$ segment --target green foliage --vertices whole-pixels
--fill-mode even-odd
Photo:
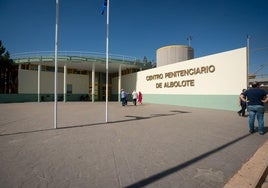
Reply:
[[[145,56],[144,55],[143,64],[143,70],[150,69],[155,67],[155,65],[152,61],[148,61],[147,57]]]
[[[14,67],[14,63],[12,59],[10,59],[10,55],[9,53],[3,45],[1,39],[0,42],[0,72],[5,71],[6,71],[7,68],[8,70],[12,68],[13,65]]]
[[[1,39],[0,41],[0,93],[5,93],[3,94],[12,93],[17,93],[18,85],[17,81],[18,73],[18,67],[10,57],[10,55],[2,43]]]

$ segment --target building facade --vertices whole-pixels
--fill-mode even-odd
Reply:
[[[247,52],[246,47],[229,51],[180,62],[158,67],[153,69],[146,70],[131,74],[122,77],[122,86],[126,91],[130,92],[135,89],[142,92],[144,102],[160,104],[166,104],[184,106],[205,108],[229,110],[233,110],[234,111],[238,109],[238,98],[243,88],[247,88],[247,77],[248,73],[247,68]],[[118,78],[114,78],[112,81],[112,92],[116,93]]]
[[[83,100],[90,101],[101,101],[105,100],[106,94],[106,59],[103,54],[95,53],[86,53],[62,52],[58,55],[57,64],[57,71],[58,69],[57,78],[57,92],[59,101],[79,101]],[[19,102],[22,101],[54,101],[55,83],[55,60],[52,52],[47,54],[47,53],[42,53],[32,54],[34,53],[21,54],[13,59],[18,66],[18,95],[16,100]],[[108,74],[108,100],[118,100],[118,94],[112,96],[111,89],[111,81],[113,77],[115,77],[139,71],[142,67],[142,63],[137,63],[135,58],[127,56],[115,55],[110,55],[109,59]]]
[[[167,104],[183,106],[206,108],[215,109],[230,110],[234,111],[238,110],[237,102],[240,91],[248,86],[252,80],[248,80],[248,75],[247,48],[241,48],[193,59],[172,63],[162,66],[146,70],[142,70],[143,64],[139,63],[133,58],[123,56],[109,57],[108,75],[108,101],[120,101],[120,91],[122,87],[130,96],[133,90],[140,91],[143,93],[143,103]],[[106,97],[106,59],[97,55],[79,54],[60,54],[58,57],[58,71],[57,75],[58,79],[57,95],[59,101],[105,101]],[[1,95],[0,102],[30,102],[54,101],[55,83],[55,60],[53,55],[43,54],[28,54],[13,59],[19,65],[18,74],[18,94]],[[262,84],[267,84],[263,80]]]

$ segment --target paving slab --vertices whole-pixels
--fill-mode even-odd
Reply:
[[[0,104],[0,187],[55,187],[59,188],[64,187],[92,187],[107,187],[111,188],[132,187],[180,187],[184,188],[209,187],[217,188],[223,187],[256,152],[267,141],[268,133],[262,135],[248,133],[248,118],[239,117],[236,112],[211,109],[203,109],[169,105],[145,104],[134,106],[130,103],[123,108],[119,102],[108,102],[108,120],[106,124],[106,102],[57,102],[57,129],[54,128],[54,102],[43,102],[41,103],[20,103]],[[265,128],[267,132],[268,113],[265,113]]]

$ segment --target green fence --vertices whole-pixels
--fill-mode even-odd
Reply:
[[[0,103],[11,103],[28,102],[38,102],[38,94],[0,94]],[[88,94],[66,94],[66,101],[91,101],[91,99]],[[45,102],[54,101],[54,94],[40,94],[40,102]],[[64,96],[63,94],[59,94],[57,95],[58,101],[62,101],[64,100]]]

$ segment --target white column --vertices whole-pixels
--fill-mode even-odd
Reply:
[[[95,63],[93,63],[92,66],[92,85],[91,83],[92,87],[91,95],[92,97],[92,102],[96,101],[95,100]]]
[[[64,97],[64,102],[68,101],[67,100],[66,97],[67,99],[67,67],[68,66],[64,65],[64,89],[63,93]]]
[[[120,97],[121,93],[120,95],[121,91],[121,75],[122,75],[121,71],[122,67],[121,66],[123,65],[119,65],[119,67],[118,74],[119,72],[118,81],[118,101],[119,103],[121,99],[121,95]]]
[[[39,63],[38,68],[38,102],[40,102],[40,81],[41,77],[40,79],[41,75],[41,66]]]

